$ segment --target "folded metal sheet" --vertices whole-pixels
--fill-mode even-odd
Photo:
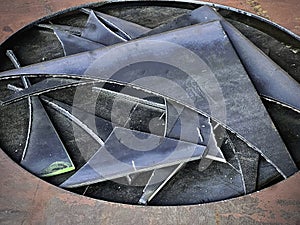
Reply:
[[[104,45],[99,43],[96,43],[92,41],[86,39],[60,30],[54,30],[54,32],[59,40],[63,48],[65,56],[75,54],[82,52],[89,51],[104,47]]]
[[[197,145],[172,139],[127,129],[116,127],[113,132],[105,142],[104,146],[100,148],[90,160],[72,176],[59,186],[66,188],[76,187],[113,179],[125,176],[131,174],[174,165],[187,161],[200,159],[205,149],[205,146]],[[132,137],[134,136],[138,137],[138,139],[132,146],[133,140],[126,141],[128,137]],[[145,142],[149,142],[152,148],[145,151]]]
[[[130,39],[134,39],[139,37],[143,34],[148,32],[152,29],[144,27],[135,23],[130,22],[113,16],[96,11],[94,11],[95,15],[101,19],[103,23],[108,24],[106,25],[110,26],[120,33],[120,35],[122,35],[129,38]],[[86,13],[89,13],[93,10],[83,8],[82,11]]]
[[[127,41],[127,39],[121,36],[114,32],[110,29],[98,19],[93,11],[90,11],[88,19],[86,24],[81,34],[81,37],[89,40],[95,42],[100,43],[107,46],[108,45],[112,45],[121,42]]]
[[[211,117],[218,122],[235,133],[252,147],[259,152],[286,178],[297,170],[295,165],[268,115],[239,59],[221,25],[218,21],[210,23],[192,26],[138,40],[99,50],[79,54],[26,67],[18,70],[7,71],[1,74],[2,77],[18,73],[32,73],[37,72],[75,74],[104,79],[112,80],[125,83],[129,83],[138,78],[149,76],[171,79],[184,89],[189,89],[188,94],[193,103],[188,102],[186,96],[179,95],[178,88],[165,82],[159,82],[155,79],[137,85],[144,88],[168,97]],[[184,68],[196,71],[188,71],[190,77],[183,76],[181,72],[179,81],[174,74],[175,68],[171,71],[163,66],[158,66],[150,63],[149,66],[153,72],[146,70],[142,67],[138,69],[145,71],[145,74],[139,75],[134,70],[135,63],[151,59],[159,61],[163,59],[176,60],[172,62],[177,66],[179,61]],[[198,90],[193,90],[193,81],[205,91],[205,95],[212,94],[209,98],[211,106]],[[197,64],[190,65],[194,61],[186,60],[186,56],[183,52],[193,57],[197,56]],[[223,117],[222,107],[225,102],[226,118]],[[57,68],[56,63],[64,63],[64,67]],[[117,66],[120,72],[115,71],[111,66]],[[140,51],[131,51],[130,49],[137,49],[137,45]],[[119,62],[114,65],[111,60]],[[162,68],[165,72],[157,71]],[[127,67],[120,70],[125,64]],[[133,63],[128,67],[128,62]],[[198,71],[202,71],[201,76]],[[210,107],[214,107],[211,112]],[[259,129],[260,133],[255,132]],[[198,38],[201,33],[201,39]],[[152,46],[149,48],[150,42]]]

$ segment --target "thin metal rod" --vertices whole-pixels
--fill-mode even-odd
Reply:
[[[28,148],[31,131],[32,123],[32,102],[30,97],[28,97],[29,116],[28,127],[27,135],[25,144],[21,159],[22,160],[24,159]],[[20,68],[21,66],[17,58],[12,50],[8,50],[7,49],[6,54],[11,61],[15,67],[16,68]],[[30,86],[30,82],[29,81],[25,76],[21,76],[21,79],[23,84],[25,88],[28,88]]]
[[[130,101],[139,103],[150,106],[163,110],[165,110],[167,105],[159,103],[151,101],[150,101],[136,97],[122,93],[113,91],[99,87],[93,87],[92,90],[98,92],[105,92],[110,94],[114,96],[122,97],[122,98],[127,100]]]

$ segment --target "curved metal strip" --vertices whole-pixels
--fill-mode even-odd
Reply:
[[[41,94],[56,90],[82,85],[87,84],[91,84],[95,82],[96,81],[84,81],[72,79],[51,78],[48,78],[44,80],[32,85],[29,87],[20,91],[19,91],[4,99],[1,102],[2,105],[10,104],[17,101],[21,100],[27,97],[32,96],[41,95]]]

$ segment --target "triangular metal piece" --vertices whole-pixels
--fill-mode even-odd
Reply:
[[[126,36],[130,39],[133,39],[138,37],[145,33],[149,32],[152,29],[144,27],[135,23],[130,22],[113,16],[96,11],[93,12],[97,15],[95,16],[99,17],[102,21],[102,22],[112,27],[118,31],[121,35]],[[86,13],[89,13],[93,10],[82,8],[81,10]]]
[[[81,128],[84,130],[102,146],[104,145],[104,141],[108,138],[111,133],[112,132],[115,125],[113,123],[102,118],[85,111],[78,108],[45,96],[43,96],[39,97],[51,107],[65,116],[75,123]]]
[[[217,17],[215,13],[210,12],[214,10],[207,6],[202,6],[176,18],[151,30],[147,33],[143,34],[143,37],[158,34],[169,31],[185,27],[196,24],[200,24],[214,21],[215,20],[219,20],[220,18],[218,15]]]
[[[177,103],[172,101],[166,101],[166,135],[164,136],[185,141],[197,144],[208,145],[203,157],[200,162],[208,160],[210,164],[214,160],[225,162],[226,161],[222,153],[216,152],[212,147],[211,142],[215,143],[215,136],[211,135],[213,129],[210,122],[208,118],[200,114]],[[139,201],[140,204],[147,204],[164,186],[186,163],[181,163],[173,166],[157,169],[152,172],[152,175],[149,180],[143,191],[143,195],[141,197]],[[209,139],[214,139],[214,141]],[[219,152],[221,150],[218,148]]]
[[[143,36],[157,34],[175,29],[200,23],[205,23],[217,20],[221,22],[223,28],[228,36],[241,60],[255,87],[260,95],[280,103],[299,112],[300,110],[300,84],[295,80],[279,66],[275,63],[251,42],[239,31],[232,25],[224,19],[224,18],[211,8],[207,6],[203,6],[196,9],[191,12],[179,17],[168,23],[155,28]]]
[[[45,177],[52,176],[68,172],[74,170],[75,168],[69,156],[54,127],[38,97],[28,97],[29,118],[28,131],[25,145],[20,164],[26,168],[26,169],[40,177]],[[20,68],[20,64],[17,59],[12,50],[7,50],[6,54],[10,59],[16,68]],[[20,77],[25,88],[31,87],[31,82],[24,76]]]
[[[197,145],[168,138],[165,138],[151,134],[130,130],[123,128],[116,127],[114,131],[106,141],[104,146],[100,148],[88,162],[88,163],[62,184],[59,186],[67,188],[77,187],[125,176],[129,174],[141,172],[170,166],[185,162],[200,159],[204,151],[206,146]],[[136,136],[136,140],[129,139],[127,138]],[[145,149],[145,147],[150,148],[152,149]]]
[[[223,20],[222,25],[227,34],[232,42],[234,47],[238,54],[241,60],[255,87],[260,95],[272,100],[299,112],[300,112],[300,84],[295,80],[286,72],[278,65],[275,63],[243,35],[234,27],[229,23]]]
[[[257,180],[258,174],[259,154],[248,146],[234,135],[228,135],[227,137],[229,142],[235,141],[233,142],[236,143],[235,146],[232,143],[232,149],[239,162],[240,171],[242,176],[244,186],[245,194],[251,193],[257,190]],[[234,147],[239,146],[238,148]]]
[[[167,101],[167,120],[166,124],[168,128],[166,136],[172,138],[188,142],[197,144],[206,145],[207,149],[205,155],[202,160],[205,158],[222,162],[226,162],[225,158],[222,152],[219,147],[223,143],[217,143],[216,136],[214,133],[214,129],[209,118],[200,114],[195,111],[181,105],[175,102]],[[220,140],[223,140],[220,134]]]
[[[40,177],[44,177],[56,175],[71,171],[75,169],[75,168],[68,154],[55,129],[38,97],[31,97],[32,116],[31,131],[29,136],[27,149],[26,149],[20,164],[25,168],[36,175]]]
[[[145,205],[154,198],[154,197],[164,186],[185,164],[181,162],[181,164],[171,166],[158,169],[157,169],[153,171],[151,176],[143,190],[143,194],[139,200],[138,204],[143,204]]]
[[[59,30],[54,30],[54,32],[59,40],[63,48],[64,52],[64,53],[66,56],[76,54],[82,52],[90,51],[104,47],[104,45],[93,41],[88,40],[84,38]]]
[[[96,17],[95,13],[91,10],[86,24],[81,34],[82,38],[90,40],[94,42],[100,43],[107,46],[115,44],[121,42],[128,41],[125,38],[115,33],[104,24]]]

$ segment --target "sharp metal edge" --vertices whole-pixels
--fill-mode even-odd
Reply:
[[[55,130],[55,129],[47,114],[42,105],[39,99],[35,97],[28,97],[29,109],[29,124],[24,151],[23,152],[21,160],[21,164],[27,169],[35,174],[39,176],[52,176],[71,171],[75,169],[74,165]],[[56,161],[54,158],[56,157],[49,158],[53,160],[46,163],[50,163],[43,168],[36,167],[35,159],[32,163],[30,160],[30,155],[27,154],[37,153],[42,149],[34,149],[35,146],[32,146],[32,142],[36,142],[32,138],[34,132],[38,132],[38,138],[40,143],[45,142],[47,138],[51,139],[53,143],[56,141],[57,146],[54,146],[54,149],[47,149],[50,155],[56,151],[64,155],[63,159],[60,158]],[[20,64],[12,51],[8,49],[7,55],[16,67],[19,68]],[[36,131],[32,129],[36,127],[48,127],[47,133],[49,134],[45,136],[41,135],[43,131]],[[28,79],[24,76],[21,77],[24,87],[27,88],[31,86],[31,85]],[[35,117],[38,115],[44,118],[42,120],[38,119],[38,124]],[[47,152],[46,149],[50,147],[44,147],[42,152]],[[56,166],[64,166],[61,168]],[[41,161],[45,160],[44,157]]]

